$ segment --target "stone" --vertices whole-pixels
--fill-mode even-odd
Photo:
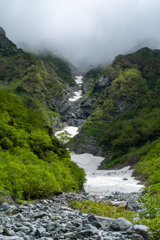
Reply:
[[[133,226],[134,231],[138,234],[142,236],[145,240],[149,240],[149,237],[148,230],[147,226],[139,224],[137,224]]]
[[[37,229],[35,233],[35,238],[41,238],[41,234],[39,230]]]
[[[15,232],[14,231],[10,229],[4,228],[3,230],[3,234],[9,236],[14,236],[15,234]]]
[[[17,236],[11,236],[13,237],[5,236],[0,236],[0,240],[24,240],[24,238]]]
[[[0,208],[4,210],[5,211],[7,211],[9,208],[9,204],[7,203],[2,203],[0,206]]]
[[[142,210],[142,207],[137,204],[132,204],[134,203],[127,202],[126,207],[127,210],[136,211]]]
[[[33,214],[33,218],[41,218],[47,215],[49,215],[45,212],[40,212],[38,213],[34,215]]]
[[[109,228],[110,229],[114,231],[125,231],[131,227],[132,225],[132,223],[122,217],[121,217],[119,218],[118,218],[112,222]]]
[[[70,233],[65,233],[64,236],[64,238],[72,238],[76,235],[72,232],[68,232]]]
[[[140,235],[135,233],[130,236],[131,240],[144,240],[144,238]]]
[[[138,194],[132,193],[133,194],[121,193],[112,193],[102,199],[94,195],[88,194],[84,193],[64,193],[58,196],[53,197],[50,199],[42,200],[34,204],[26,204],[26,206],[12,204],[4,205],[0,210],[0,240],[31,240],[35,239],[46,240],[61,240],[63,239],[68,240],[72,239],[95,240],[141,240],[148,240],[149,236],[147,232],[147,227],[143,225],[133,225],[123,218],[115,219],[97,216],[91,213],[85,214],[77,210],[73,210],[68,207],[68,202],[76,200],[90,200],[99,202],[102,201],[111,201],[116,205],[123,204],[125,200],[132,203],[134,201],[137,205]],[[6,215],[8,213],[18,209],[18,214]]]
[[[83,225],[87,224],[91,224],[96,227],[99,228],[101,227],[101,225],[94,215],[91,213],[89,213],[86,217],[85,219],[84,217],[83,224]]]

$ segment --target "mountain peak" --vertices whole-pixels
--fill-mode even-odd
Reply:
[[[4,35],[6,38],[6,33],[4,29],[1,27],[0,28],[0,34]]]

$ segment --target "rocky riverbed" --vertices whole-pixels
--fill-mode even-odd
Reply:
[[[0,240],[28,240],[39,239],[43,240],[78,239],[86,239],[92,240],[96,239],[107,240],[147,240],[148,239],[147,227],[143,225],[133,225],[132,223],[121,217],[115,220],[111,218],[96,216],[90,213],[87,215],[77,210],[75,211],[68,207],[68,203],[73,200],[80,200],[109,201],[118,206],[122,205],[129,209],[137,211],[141,211],[141,205],[138,201],[138,193],[125,193],[115,192],[100,199],[98,196],[82,193],[81,194],[75,193],[70,193],[66,194],[64,193],[46,200],[41,200],[34,204],[29,204],[19,205],[15,203],[10,204],[8,203],[0,203]]]

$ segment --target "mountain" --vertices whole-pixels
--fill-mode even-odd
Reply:
[[[43,119],[47,125],[52,126],[53,119],[60,118],[60,114],[63,115],[63,109],[69,108],[67,100],[70,96],[70,91],[72,94],[72,90],[76,85],[75,81],[71,73],[71,71],[66,61],[58,57],[50,55],[49,53],[45,54],[41,54],[41,59],[33,54],[25,52],[21,49],[18,49],[14,43],[9,40],[6,36],[5,32],[1,27],[0,34],[0,88],[8,91],[17,96],[23,102],[28,109],[30,107],[41,114]]]
[[[7,38],[4,30],[0,27],[0,117],[0,177],[0,191],[5,194],[9,192],[13,197],[26,200],[39,198],[50,197],[59,192],[64,191],[73,191],[81,189],[85,180],[85,175],[84,170],[78,167],[76,163],[72,162],[68,152],[63,144],[53,135],[54,125],[54,121],[59,123],[60,113],[63,114],[62,107],[68,108],[67,101],[69,96],[68,91],[76,86],[75,82],[65,61],[58,59],[58,65],[51,66],[50,62],[44,61],[37,57],[20,49],[17,49],[16,45]],[[62,65],[62,73],[59,71]]]
[[[148,48],[143,48],[133,54],[120,55],[115,59],[111,65],[100,71],[93,73],[93,71],[86,74],[82,88],[85,94],[79,103],[81,107],[84,100],[88,102],[88,114],[87,119],[82,126],[79,133],[70,143],[71,149],[78,153],[90,152],[96,155],[104,155],[105,159],[101,167],[108,167],[130,165],[134,166],[138,174],[145,181],[157,188],[160,186],[160,180],[158,176],[160,175],[160,153],[159,149],[160,141],[160,101],[159,97],[160,91],[160,50],[151,50]]]

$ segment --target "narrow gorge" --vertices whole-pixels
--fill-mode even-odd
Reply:
[[[86,173],[87,177],[87,181],[84,185],[84,190],[89,193],[97,195],[105,196],[117,191],[126,193],[139,192],[144,186],[132,176],[134,170],[130,170],[130,167],[125,167],[119,170],[98,170],[99,164],[105,159],[100,156],[95,156],[87,152],[82,154],[71,153],[71,159],[78,164],[78,166],[84,169]],[[58,137],[59,134],[63,134],[66,130],[71,138],[78,134],[78,129],[86,119],[85,120],[84,115],[82,120],[82,114],[77,114],[82,111],[76,106],[80,106],[80,103],[76,104],[78,99],[82,97],[83,80],[83,76],[76,76],[75,79],[76,83],[79,85],[80,89],[77,91],[75,91],[73,97],[68,99],[72,107],[70,110],[68,121],[62,131],[57,131],[55,135]],[[75,111],[76,108],[76,113]]]

